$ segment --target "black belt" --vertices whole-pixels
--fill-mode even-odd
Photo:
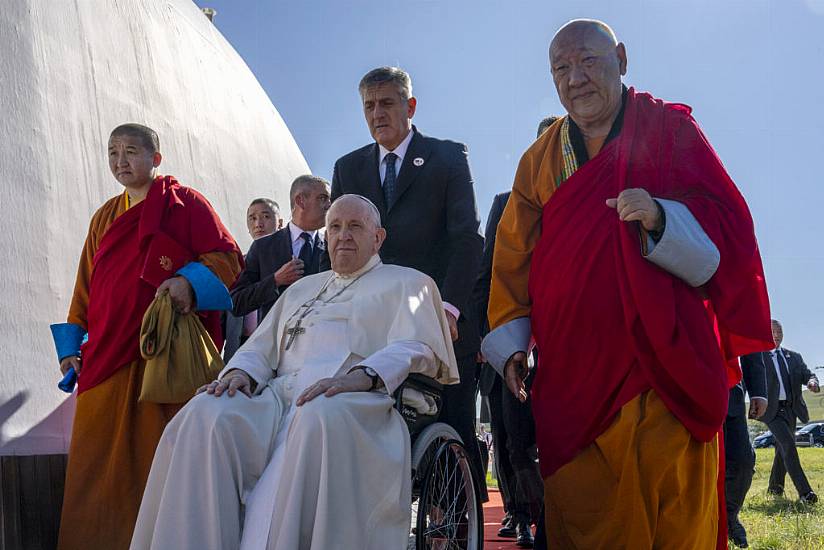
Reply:
[[[785,407],[790,404],[788,400],[779,400],[778,403],[779,407]]]

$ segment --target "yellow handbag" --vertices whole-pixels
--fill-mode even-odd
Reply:
[[[146,361],[139,401],[162,403],[182,403],[188,401],[199,387],[215,379],[224,367],[224,363],[212,339],[195,313],[181,315],[174,310],[169,292],[165,291],[152,301],[143,318],[140,334],[140,345],[141,355]]]

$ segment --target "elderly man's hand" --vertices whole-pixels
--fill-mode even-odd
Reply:
[[[177,276],[166,280],[157,288],[156,295],[157,297],[164,291],[168,291],[174,308],[178,312],[182,314],[187,314],[192,311],[194,304],[194,293],[190,283],[185,277]]]
[[[60,372],[64,375],[68,372],[69,368],[74,368],[75,373],[79,375],[81,368],[82,364],[79,356],[68,356],[61,360],[60,365]]]
[[[527,394],[524,381],[528,373],[528,368],[526,362],[526,354],[523,352],[516,352],[508,360],[504,368],[504,380],[509,390],[522,402],[527,401]]]
[[[768,400],[763,397],[751,397],[750,400],[749,414],[748,415],[750,419],[757,419],[761,417],[765,414],[768,404]]]
[[[620,220],[627,222],[634,221],[639,221],[646,231],[661,231],[662,219],[660,208],[647,191],[641,188],[625,189],[620,193],[617,198],[607,199],[606,204],[610,207],[616,209],[619,215]]]
[[[297,406],[301,406],[307,402],[322,394],[328,397],[341,393],[348,392],[353,392],[368,391],[372,385],[372,379],[361,369],[356,369],[346,374],[330,378],[323,378],[307,388],[298,398],[295,402]]]
[[[229,397],[233,397],[238,391],[251,398],[252,388],[251,377],[244,371],[240,369],[233,369],[223,376],[220,380],[216,380],[199,388],[196,393],[197,394],[205,392],[213,395],[217,397],[221,396],[224,392],[228,392]]]
[[[453,314],[449,311],[445,310],[449,328],[451,338],[453,342],[459,338],[459,334],[457,326],[457,320]]]
[[[807,385],[809,390],[813,392],[814,393],[819,393],[820,391],[820,387],[818,381],[814,378],[809,381]]]

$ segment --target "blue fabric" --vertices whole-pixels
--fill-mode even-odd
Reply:
[[[50,326],[56,350],[58,361],[62,361],[66,357],[79,355],[81,345],[84,341],[87,335],[85,330],[79,325],[72,323],[57,323]]]
[[[201,311],[206,310],[232,310],[232,301],[228,290],[219,278],[212,273],[207,267],[198,262],[191,262],[179,270],[175,274],[185,277],[192,287],[194,291],[196,299],[196,309]]]
[[[300,234],[300,238],[304,239],[304,243],[301,248],[298,256],[304,263],[304,270],[308,269],[312,265],[313,251],[311,236],[307,232],[303,232]]]
[[[72,366],[67,372],[64,376],[62,380],[58,384],[58,388],[63,391],[67,393],[72,393],[74,389],[77,380],[77,376],[76,372]]]

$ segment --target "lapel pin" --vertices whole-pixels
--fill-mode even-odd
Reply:
[[[419,167],[423,165],[424,163],[424,159],[420,157],[415,157],[417,158],[413,159],[413,164],[414,166]]]

